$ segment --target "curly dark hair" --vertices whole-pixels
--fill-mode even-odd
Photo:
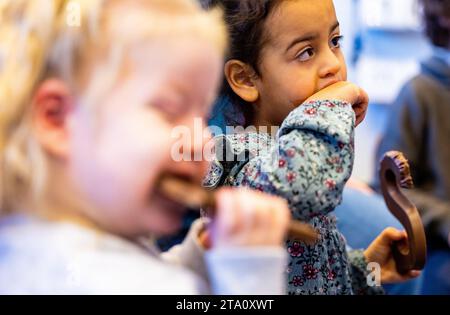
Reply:
[[[419,0],[423,11],[422,11],[425,27],[426,34],[430,39],[434,45],[446,48],[450,48],[450,0]]]
[[[259,67],[261,51],[268,39],[268,33],[265,29],[264,24],[267,18],[270,14],[282,0],[200,0],[200,2],[205,9],[210,9],[217,6],[221,7],[224,13],[224,17],[229,33],[229,49],[226,60],[237,59],[251,66],[255,72],[256,75],[260,75]],[[234,93],[225,78],[222,87],[221,96],[226,96],[234,105],[238,106],[244,115],[247,124],[253,119],[253,110],[252,106],[244,101]]]

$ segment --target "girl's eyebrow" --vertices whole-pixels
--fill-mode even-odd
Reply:
[[[287,48],[286,51],[287,52],[293,47],[298,44],[302,42],[309,41],[311,41],[319,37],[319,34],[317,33],[311,33],[304,35],[293,40]],[[340,24],[339,22],[335,22],[330,29],[329,33],[330,32],[331,33],[337,28],[341,25]]]

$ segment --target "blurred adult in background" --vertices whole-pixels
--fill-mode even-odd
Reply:
[[[425,226],[430,250],[427,268],[425,275],[424,293],[450,293],[450,121],[450,0],[419,0],[421,5],[426,34],[433,46],[433,54],[421,64],[421,73],[405,84],[392,107],[384,135],[377,151],[377,162],[386,151],[393,150],[402,151],[409,160],[416,189],[405,191],[410,200],[415,203],[420,212]]]

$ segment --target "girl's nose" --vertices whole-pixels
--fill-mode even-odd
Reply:
[[[193,153],[198,157],[195,161],[199,161],[201,156],[201,160],[205,160],[204,154],[204,150],[206,145],[211,139],[211,135],[207,127],[207,124],[204,118],[199,117],[195,117],[193,125],[192,142],[192,146],[191,148]]]
[[[207,144],[211,142],[211,136],[204,118],[191,116],[192,117],[186,117],[181,124],[180,132],[177,135],[177,139],[172,150],[172,156],[175,156],[176,166],[177,169],[183,169],[185,174],[190,174],[191,180],[195,182],[201,183],[209,165],[208,145]]]
[[[205,159],[204,154],[204,147],[211,139],[211,135],[207,127],[204,117],[189,116],[180,121],[178,125],[173,126],[172,135],[174,142],[171,151],[176,161],[194,161],[199,162]]]
[[[184,120],[183,125],[187,128],[185,129],[188,134],[183,136],[185,143],[183,143],[183,156],[191,161],[198,162],[204,162],[207,158],[207,151],[207,145],[211,140],[211,134],[207,128],[207,124],[204,117],[191,116]]]
[[[342,62],[338,56],[329,48],[324,53],[322,60],[322,64],[320,69],[319,70],[319,77],[322,78],[330,78],[334,77],[339,73],[342,68]]]

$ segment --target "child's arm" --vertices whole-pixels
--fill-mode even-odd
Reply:
[[[247,186],[281,196],[289,201],[291,208],[296,209],[293,214],[296,218],[302,219],[309,216],[313,212],[326,212],[335,208],[341,201],[343,186],[350,176],[352,170],[354,153],[353,140],[355,121],[355,112],[359,122],[363,120],[366,112],[368,101],[367,94],[359,87],[349,82],[339,82],[320,91],[309,98],[304,104],[292,111],[283,123],[279,131],[277,145],[269,152],[258,156],[250,160],[240,171],[236,176],[234,184]]]
[[[310,101],[297,108],[286,118],[279,131],[277,143],[271,150],[252,159],[245,165],[237,175],[234,184],[243,185],[280,196],[289,201],[294,217],[301,219],[307,218],[314,212],[324,213],[335,208],[340,203],[343,188],[352,171],[353,159],[353,136],[355,120],[355,114],[350,103],[343,101]]]

